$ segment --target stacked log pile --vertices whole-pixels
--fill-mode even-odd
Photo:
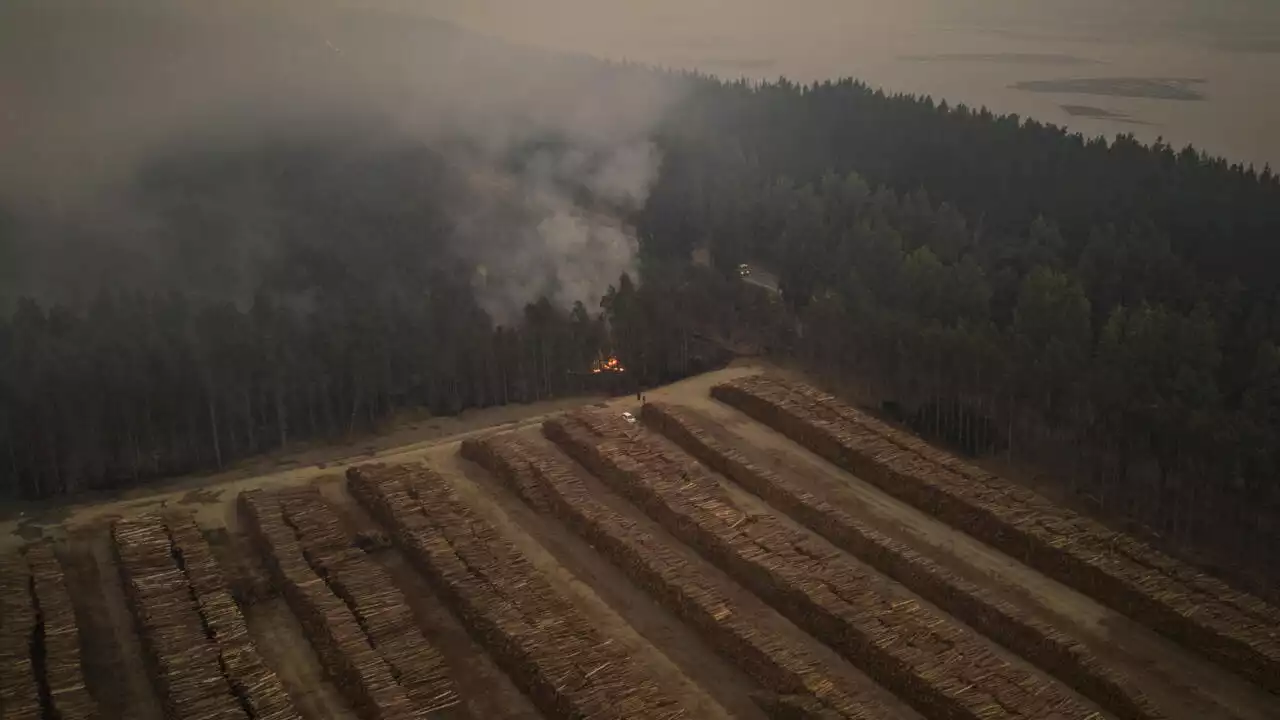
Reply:
[[[218,647],[221,665],[237,699],[254,720],[301,720],[280,678],[266,665],[249,633],[244,617],[229,590],[229,586],[203,533],[189,514],[166,518],[173,548],[195,596],[206,630]]]
[[[349,486],[353,494],[392,532],[394,541],[428,579],[476,638],[546,715],[558,718],[615,718],[671,720],[687,715],[627,652],[590,623],[568,600],[556,592],[515,546],[456,497],[446,480],[424,466],[374,466],[348,470]]]
[[[763,703],[772,711],[781,705],[793,709],[789,717],[812,719],[829,718],[888,719],[895,713],[872,697],[867,690],[831,676],[811,653],[779,633],[776,613],[750,595],[738,602],[729,599],[729,591],[697,562],[688,562],[668,542],[656,537],[619,512],[598,501],[569,467],[550,453],[531,444],[507,436],[480,440],[465,440],[462,446],[463,455],[490,470],[528,502],[538,501],[616,565],[663,606],[699,631],[720,654],[737,665],[770,694]]]
[[[146,516],[138,519],[117,521],[112,531],[128,598],[144,644],[147,649],[150,669],[169,718],[186,720],[243,720],[247,717],[221,667],[218,645],[208,636],[188,578],[177,563],[166,526],[159,516]]]
[[[813,388],[765,376],[754,376],[715,386],[712,395],[777,430],[826,459],[899,498],[1191,648],[1274,692],[1280,692],[1280,610],[1174,559],[1133,538],[1059,506],[1017,484],[992,475]]]
[[[285,519],[296,531],[303,544],[305,554],[330,587],[349,607],[374,648],[380,653],[418,711],[427,715],[459,705],[460,700],[442,657],[418,627],[407,601],[387,572],[354,546],[352,537],[341,524],[340,519],[328,504],[320,500],[318,493],[311,498],[294,500],[284,505]]]
[[[22,556],[6,554],[0,558],[0,712],[6,720],[40,720],[43,714],[38,683],[30,652],[36,625],[36,614],[31,593],[30,575]]]
[[[750,461],[742,452],[716,438],[697,415],[684,408],[651,402],[643,407],[642,419],[710,468],[735,481],[843,549],[1060,679],[1120,718],[1128,720],[1155,720],[1164,716],[1129,679],[1111,669],[1078,640],[1056,629],[1050,621],[995,596],[991,591],[965,579],[906,545],[881,533],[810,492],[791,479]]]
[[[266,720],[301,720],[279,677],[265,664],[230,593],[225,579],[204,535],[190,514],[174,514],[163,517],[153,515],[114,524],[113,536],[131,606],[148,653],[153,679],[164,700],[167,716],[187,720],[199,718]]]
[[[303,626],[327,674],[338,686],[364,719],[377,720],[402,717],[409,710],[408,697],[393,679],[385,662],[371,645],[344,601],[333,593],[308,562],[293,528],[286,524],[281,505],[283,494],[267,495],[255,489],[240,496],[255,537],[277,584]]]
[[[1007,663],[995,653],[985,639],[926,608],[845,554],[830,550],[769,515],[752,515],[742,510],[704,469],[682,454],[670,452],[653,437],[611,416],[578,412],[571,417],[545,422],[544,432],[586,467],[633,501],[674,534],[717,564],[808,632],[827,643],[876,680],[929,717],[986,720],[990,718],[1094,718],[1102,716],[1073,697],[1059,683]]]
[[[66,720],[86,720],[97,716],[97,705],[87,689],[82,668],[80,639],[73,606],[67,589],[63,570],[50,543],[43,542],[27,547],[26,560],[30,569],[31,583],[39,627],[36,636],[42,647],[32,650],[43,654],[44,681],[47,687],[50,715]]]
[[[372,720],[461,717],[464,709],[442,658],[413,620],[407,601],[383,569],[352,546],[352,539],[337,514],[313,487],[269,493],[253,491],[240,495],[255,537],[276,582],[305,628],[326,671],[361,715]]]

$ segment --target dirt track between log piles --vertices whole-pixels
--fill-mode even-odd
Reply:
[[[567,717],[589,708],[598,718],[1115,718],[1116,720],[1271,720],[1280,716],[1280,698],[1247,677],[1249,657],[1266,658],[1266,624],[1276,611],[1172,564],[1170,572],[1248,616],[1260,649],[1246,656],[1239,668],[1173,640],[829,461],[779,431],[714,398],[712,386],[751,376],[759,369],[734,367],[645,393],[648,409],[633,397],[503,411],[504,425],[459,427],[462,433],[310,466],[194,488],[188,484],[113,503],[82,504],[12,524],[4,551],[15,567],[40,567],[46,582],[37,598],[60,596],[48,554],[29,558],[16,553],[37,535],[53,541],[74,609],[85,685],[98,703],[99,718],[161,718],[164,704],[189,702],[157,662],[188,662],[183,644],[159,641],[165,620],[128,595],[162,581],[167,597],[190,598],[179,615],[222,709],[215,716],[186,706],[177,717],[264,720],[299,716],[307,720]],[[58,701],[43,661],[26,657],[26,646],[0,658],[0,707],[8,696]],[[125,518],[169,517],[169,551],[139,554]],[[678,416],[708,448],[672,441],[674,430],[653,421],[664,406]],[[260,508],[281,508],[270,538],[246,515],[242,492]],[[68,657],[64,611],[44,640],[56,658]],[[744,528],[753,545],[730,552],[706,541]],[[920,652],[938,642],[964,654],[939,664]],[[713,503],[703,515],[666,513],[682,503]],[[205,532],[204,543],[179,518],[189,514]],[[837,569],[814,575],[813,557]],[[841,586],[841,577],[865,576],[866,583]],[[376,462],[356,480],[346,470]]]

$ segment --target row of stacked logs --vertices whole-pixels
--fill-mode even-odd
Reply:
[[[81,661],[81,646],[75,615],[62,568],[50,543],[40,542],[26,547],[24,554],[9,554],[0,559],[0,717],[16,720],[32,720],[55,717],[65,720],[89,720],[97,717],[97,705],[86,688]]]
[[[610,415],[580,412],[544,423],[544,432],[566,452],[672,532],[815,637],[820,639],[929,718],[980,720],[995,718],[1077,719],[1102,717],[1100,713],[1076,699],[1057,681],[1012,665],[1000,657],[985,638],[934,612],[844,553],[831,550],[770,515],[753,515],[742,508],[703,467],[678,451],[670,451],[655,437]]]
[[[36,622],[36,614],[30,588],[29,571],[23,556],[7,554],[0,558],[0,709],[6,719],[21,720],[39,720],[43,715],[38,677],[31,653]]]
[[[462,502],[443,478],[423,465],[373,466],[348,470],[349,489],[380,522],[392,530],[394,541],[451,607],[478,642],[485,646],[507,673],[548,717],[650,720],[675,720],[687,715],[641,664],[592,624],[537,571],[523,554],[491,525]]]
[[[701,562],[690,562],[675,551],[670,542],[654,536],[621,513],[599,501],[566,463],[535,445],[509,435],[463,442],[463,456],[480,464],[500,478],[526,502],[540,504],[571,528],[667,609],[697,630],[723,656],[737,665],[770,694],[760,700],[775,711],[779,705],[796,708],[791,716],[811,720],[827,717],[878,720],[894,717],[894,713],[862,688],[832,676],[809,651],[783,636],[776,613],[752,596],[734,602],[729,591]]]
[[[145,648],[150,672],[169,718],[185,720],[301,720],[278,676],[263,662],[204,537],[189,515],[147,515],[117,522],[111,529],[127,596]]]
[[[1165,716],[1130,681],[1112,669],[1078,640],[1056,629],[1052,622],[1004,600],[904,544],[885,535],[807,490],[794,480],[749,460],[745,454],[714,436],[703,419],[687,408],[651,402],[643,407],[642,419],[713,470],[731,479],[835,544],[1054,676],[1064,680],[1083,695],[1125,720],[1153,720]]]
[[[207,634],[217,643],[221,666],[237,699],[250,718],[257,720],[301,720],[280,679],[265,663],[250,634],[243,615],[209,543],[191,515],[173,515],[166,519],[175,556],[188,578]]]
[[[87,688],[83,674],[81,644],[73,606],[62,567],[50,542],[41,542],[27,547],[26,554],[38,623],[36,639],[43,646],[33,651],[40,653],[44,674],[44,682],[48,695],[49,714],[64,720],[83,720],[97,716],[97,706]]]
[[[1025,488],[973,466],[905,432],[892,427],[812,387],[767,376],[751,376],[715,386],[711,395],[777,430],[817,454],[893,496],[936,517],[1154,629],[1272,691],[1280,693],[1280,610],[1166,555],[1133,538],[1055,504]]]
[[[255,539],[278,586],[305,629],[324,668],[362,717],[368,720],[406,720],[463,717],[465,712],[442,657],[417,626],[406,599],[383,568],[353,546],[353,539],[334,510],[315,487],[307,487],[267,493],[256,489],[239,497]]]

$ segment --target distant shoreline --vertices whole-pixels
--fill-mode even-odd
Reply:
[[[1093,65],[1104,64],[1100,61],[1068,54],[1056,53],[949,53],[914,55],[903,55],[898,58],[903,61],[924,63],[941,62],[967,62],[1021,65],[1058,66],[1067,65]]]
[[[1118,97],[1158,99],[1176,101],[1204,101],[1207,96],[1194,87],[1207,83],[1204,78],[1156,78],[1117,77],[1113,78],[1077,78],[1025,81],[1012,84],[1010,88],[1029,92],[1092,95]]]
[[[1103,120],[1126,124],[1139,125],[1153,125],[1151,123],[1135,118],[1127,114],[1087,105],[1064,104],[1059,107],[1070,116],[1075,117]]]

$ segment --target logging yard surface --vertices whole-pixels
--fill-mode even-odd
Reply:
[[[1280,610],[1187,565],[964,461],[778,371],[743,364],[630,397],[505,409],[487,426],[472,420],[449,435],[271,473],[182,483],[125,499],[71,506],[3,523],[0,570],[0,719],[395,720],[414,718],[963,719],[1280,719]]]

